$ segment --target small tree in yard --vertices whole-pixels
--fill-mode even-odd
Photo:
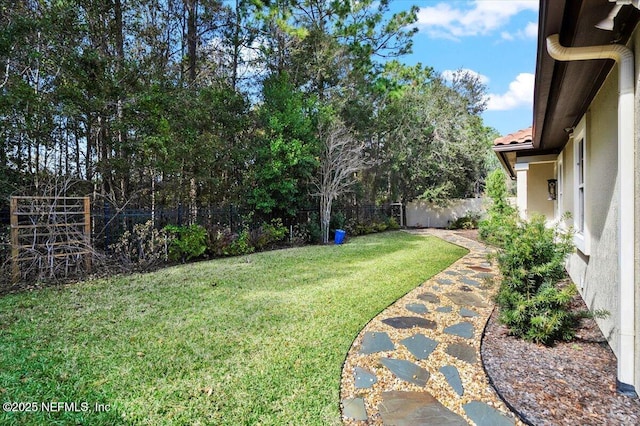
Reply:
[[[517,226],[518,218],[516,209],[509,205],[507,198],[506,176],[501,169],[496,169],[487,176],[486,183],[486,193],[492,202],[487,212],[486,218],[479,222],[479,234],[482,239],[489,243],[502,247],[512,236],[512,234]]]
[[[313,183],[319,192],[315,195],[320,196],[320,216],[323,245],[329,242],[329,227],[331,216],[331,209],[333,201],[339,196],[347,192],[356,181],[355,174],[366,166],[366,160],[364,156],[364,143],[358,140],[342,121],[330,118],[321,124],[319,135],[322,151],[319,172]]]

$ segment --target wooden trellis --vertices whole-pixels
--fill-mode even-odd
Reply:
[[[11,198],[10,210],[11,230],[12,277],[15,283],[23,275],[36,272],[39,277],[55,278],[68,273],[70,269],[82,266],[87,273],[91,268],[91,247],[90,204],[89,197],[64,197],[44,196],[38,197],[16,196]]]

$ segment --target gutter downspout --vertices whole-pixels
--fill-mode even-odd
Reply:
[[[547,51],[554,60],[565,61],[603,59],[614,59],[619,66],[618,136],[618,167],[620,190],[618,195],[619,211],[619,236],[618,240],[619,256],[619,293],[620,315],[618,319],[620,330],[620,342],[618,350],[618,367],[617,371],[619,390],[624,393],[634,393],[635,367],[635,286],[634,266],[635,256],[634,238],[635,234],[635,179],[634,160],[635,156],[634,143],[634,54],[628,47],[618,44],[583,47],[564,47],[560,45],[558,33],[547,37]]]

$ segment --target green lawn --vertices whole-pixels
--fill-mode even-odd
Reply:
[[[0,413],[0,424],[149,424],[267,424],[322,425],[339,423],[339,384],[342,363],[355,336],[370,319],[394,301],[465,254],[466,250],[431,237],[417,237],[399,231],[354,238],[342,246],[310,246],[178,266],[152,273],[86,282],[59,288],[0,297],[0,401],[36,403],[37,413]],[[54,405],[58,412],[42,413],[42,402],[75,402],[77,408]],[[93,404],[102,404],[110,410],[97,413]]]

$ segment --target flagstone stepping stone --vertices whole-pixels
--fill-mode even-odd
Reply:
[[[452,276],[456,276],[460,274],[456,271],[452,270],[448,270],[446,271],[445,272],[445,273]]]
[[[472,269],[478,272],[491,272],[493,271],[489,268],[482,266],[470,266],[470,269]]]
[[[479,314],[473,311],[466,308],[462,307],[459,312],[461,316],[466,318],[475,317],[479,315]]]
[[[417,296],[419,299],[427,301],[433,303],[439,303],[440,301],[439,297],[433,293],[429,292],[425,292]]]
[[[454,282],[449,279],[443,278],[441,278],[436,280],[439,284],[444,285],[449,285],[454,284],[452,283]]]
[[[476,287],[480,286],[481,283],[478,281],[477,280],[465,277],[460,280],[462,282],[465,284],[470,285]]]
[[[481,281],[485,281],[490,280],[494,278],[494,275],[492,274],[486,273],[482,273],[480,274],[476,274],[474,278]]]
[[[446,350],[446,353],[462,361],[472,364],[476,363],[477,357],[475,348],[468,344],[464,343],[452,343],[454,344],[449,344]]]
[[[506,426],[515,424],[514,420],[505,416],[503,413],[485,403],[477,401],[472,401],[462,406],[466,415],[478,426]]]
[[[452,312],[452,307],[448,306],[444,306],[446,307],[438,307],[436,310],[436,311],[444,313],[448,313]]]
[[[439,370],[444,376],[448,383],[459,396],[463,396],[464,392],[463,386],[458,369],[454,366],[448,365],[440,368]]]
[[[474,334],[474,328],[472,324],[468,322],[462,322],[445,328],[444,332],[448,334],[457,336],[462,337],[468,339],[472,338]]]
[[[424,314],[428,313],[428,309],[425,304],[417,303],[410,303],[405,306],[406,309],[412,312],[419,314]]]
[[[437,341],[429,338],[421,334],[416,334],[416,335],[403,339],[400,343],[404,345],[411,353],[415,357],[419,360],[423,360],[428,358],[428,357],[438,345]]]
[[[363,368],[359,367],[355,367],[355,388],[369,388],[377,382],[377,378],[374,374],[367,370]]]
[[[392,372],[396,377],[419,386],[425,386],[431,374],[425,369],[409,361],[391,358],[380,358],[380,362]]]
[[[388,318],[381,321],[388,325],[397,329],[409,329],[414,327],[418,327],[430,329],[436,329],[436,322],[425,318],[417,317],[408,316],[404,317],[396,317]]]
[[[378,407],[380,415],[385,425],[407,426],[425,426],[429,425],[456,426],[464,426],[468,425],[464,418],[450,410],[443,405],[433,396],[428,392],[415,392],[389,391],[382,393],[382,400]]]
[[[350,398],[342,400],[343,408],[343,415],[354,420],[363,421],[368,419],[364,402],[364,398]]]
[[[371,354],[377,352],[394,350],[395,346],[389,337],[387,333],[383,332],[367,332],[363,337],[362,345],[359,352],[362,354]]]
[[[458,305],[463,306],[483,307],[487,307],[487,305],[480,297],[473,293],[457,292],[451,292],[445,294],[449,299]]]

